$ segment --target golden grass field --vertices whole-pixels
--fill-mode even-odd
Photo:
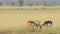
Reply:
[[[16,9],[21,7],[6,7],[2,6],[4,7],[0,7],[0,34],[2,33],[3,34],[60,34],[60,9],[54,10],[18,10]],[[53,26],[48,27],[50,26],[46,27],[44,27],[43,26],[42,31],[38,32],[35,31],[35,32],[28,31],[28,29],[26,29],[27,25],[28,24],[26,24],[28,20],[38,20],[42,23],[41,24],[45,21],[48,20],[52,20],[53,22]],[[49,8],[48,6],[47,9]],[[57,7],[53,7],[56,8],[57,8]],[[9,10],[10,8],[11,10]],[[36,28],[35,30],[37,30]],[[25,6],[25,8],[26,8],[26,7]],[[30,8],[31,8],[31,7],[30,6]],[[50,6],[50,8],[51,8],[51,7]],[[59,8],[60,7],[58,7],[58,8]],[[5,9],[5,10],[4,11],[4,9]],[[13,9],[14,10],[12,10],[12,9]],[[29,26],[29,28],[30,28],[30,27]],[[9,33],[6,33],[7,32]],[[13,33],[10,33],[11,32]]]

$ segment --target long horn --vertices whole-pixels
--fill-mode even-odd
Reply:
[[[38,20],[34,20],[37,22],[38,24]]]
[[[39,20],[39,24],[38,24],[41,29],[42,27],[40,22]]]
[[[38,27],[38,20],[34,20],[36,21],[36,27]]]

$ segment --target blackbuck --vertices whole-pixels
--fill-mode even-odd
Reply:
[[[29,20],[31,21],[29,21],[26,23],[30,26],[33,26],[40,27],[41,29],[40,20],[38,25],[35,21]]]
[[[37,23],[34,21],[30,20],[27,22],[28,26],[33,26],[34,27],[35,26],[40,28],[40,30],[43,26],[47,26],[52,25],[52,21],[47,20],[49,21],[43,21],[45,22],[41,25],[40,21],[37,21]]]
[[[52,25],[52,21],[48,21],[50,20],[46,21],[43,21],[45,22],[41,25],[43,26],[47,26]]]

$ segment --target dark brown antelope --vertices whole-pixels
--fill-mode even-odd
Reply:
[[[43,26],[47,26],[52,25],[52,21],[48,20],[49,21],[45,21],[42,25]]]

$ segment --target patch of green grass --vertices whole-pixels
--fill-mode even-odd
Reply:
[[[51,34],[57,34],[55,33],[51,32],[53,33],[48,33]]]
[[[20,34],[18,33],[23,34],[28,34],[26,33],[31,34],[60,34],[60,29],[56,28],[55,30],[54,27],[51,31],[51,28],[45,28],[41,29],[43,31],[40,31],[41,30],[39,29],[34,28],[36,27],[28,27],[28,29],[25,28],[25,27],[21,27],[19,28],[15,30],[16,29],[6,30],[0,30],[0,33],[13,33]],[[39,30],[39,32],[37,31],[38,30]]]

